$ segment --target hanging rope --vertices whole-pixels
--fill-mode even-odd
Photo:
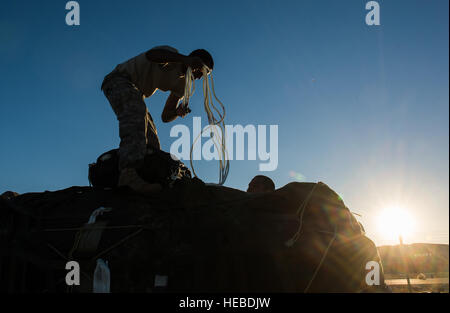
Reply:
[[[194,140],[190,150],[190,163],[192,171],[195,177],[198,177],[193,166],[193,149],[197,141],[206,130],[212,129],[211,136],[216,150],[219,156],[219,185],[223,185],[227,178],[229,170],[229,163],[228,154],[226,148],[226,139],[224,119],[225,117],[225,108],[222,102],[217,97],[215,93],[212,72],[207,66],[203,66],[202,71],[204,103],[204,108],[207,115],[209,125],[201,130],[200,134]],[[183,107],[187,108],[189,101],[195,90],[195,79],[192,72],[192,68],[188,67],[185,77],[185,85],[184,96],[182,102]],[[212,94],[220,105],[221,111],[216,107],[212,98]],[[208,76],[211,80],[211,84],[210,84]]]
[[[310,199],[314,192],[316,188],[321,182],[317,182],[313,187],[310,192],[297,210],[296,215],[299,216],[299,226],[296,232],[293,236],[293,237],[286,241],[285,244],[286,246],[291,247],[298,239],[300,235],[302,229],[303,223],[303,217],[306,210],[306,206],[308,205]]]
[[[195,79],[193,75],[191,67],[188,67],[187,70],[185,77],[185,82],[184,95],[182,101],[182,107],[187,108],[189,104],[190,98],[193,94],[195,90],[195,85],[194,81]]]
[[[334,235],[332,239],[330,241],[324,253],[309,282],[307,286],[304,291],[304,293],[307,293],[312,284],[324,261],[332,245],[336,239],[338,235],[337,232],[337,226],[336,224],[334,231]]]
[[[323,183],[317,182],[313,187],[305,199],[299,207],[296,213],[297,216],[299,216],[299,226],[296,232],[293,237],[286,241],[285,245],[291,248],[296,241],[297,241],[300,236],[303,225],[303,217],[310,199],[315,191],[318,185]],[[333,233],[328,232],[324,231],[317,231],[324,233],[333,234],[333,236],[323,254],[321,259],[312,276],[303,293],[307,293],[318,273],[332,245],[336,239],[339,235],[337,232],[337,225],[335,225]]]

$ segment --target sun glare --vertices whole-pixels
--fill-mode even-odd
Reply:
[[[385,209],[379,214],[377,224],[379,233],[384,239],[392,241],[398,243],[399,237],[407,238],[411,236],[414,230],[414,221],[410,214],[407,211],[397,207],[391,207]]]

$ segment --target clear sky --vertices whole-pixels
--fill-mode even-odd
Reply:
[[[278,125],[279,141],[279,162],[276,171],[263,173],[271,177],[278,188],[292,181],[324,182],[341,195],[349,209],[359,214],[369,236],[379,245],[392,243],[378,232],[377,217],[386,207],[397,206],[409,212],[415,222],[414,230],[407,242],[448,243],[449,229],[449,35],[448,0],[380,1],[381,26],[365,25],[365,0],[255,1],[144,1],[80,0],[81,26],[65,25],[65,1],[3,1],[0,5],[0,192],[12,190],[20,193],[61,189],[76,185],[88,185],[87,168],[100,153],[119,146],[118,126],[115,116],[100,88],[103,77],[118,64],[157,45],[172,45],[185,55],[197,48],[206,48],[215,58],[214,76],[217,95],[227,108],[226,124]],[[175,139],[168,135],[173,124],[163,124],[160,117],[167,94],[159,91],[146,102],[158,129],[163,149],[168,150]],[[226,186],[243,189],[258,171],[259,161],[232,161]],[[218,162],[196,161],[196,168],[200,177],[207,182],[217,182]],[[200,88],[191,102],[192,114],[176,122],[192,126],[192,116],[201,116],[205,122]]]

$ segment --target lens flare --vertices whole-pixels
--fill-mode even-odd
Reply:
[[[405,210],[398,207],[390,207],[385,209],[378,215],[378,219],[377,224],[380,235],[387,239],[397,243],[399,236],[401,236],[406,239],[411,236],[414,230],[414,221],[409,212]]]
[[[305,176],[300,173],[298,173],[294,171],[290,171],[289,174],[290,177],[298,181],[303,181],[305,180]]]

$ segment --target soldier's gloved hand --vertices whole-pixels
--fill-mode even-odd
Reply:
[[[188,107],[179,106],[178,108],[177,106],[176,112],[177,116],[183,117],[187,115],[187,114],[191,112],[191,109]]]

